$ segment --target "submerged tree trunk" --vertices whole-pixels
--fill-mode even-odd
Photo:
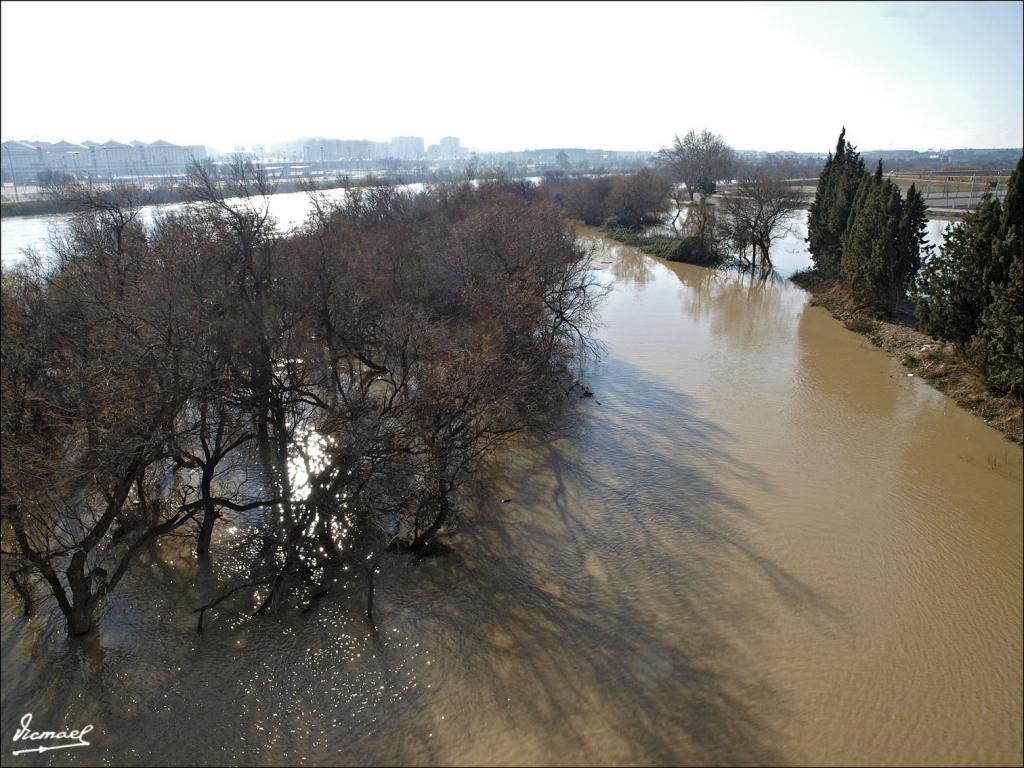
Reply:
[[[22,601],[23,605],[23,615],[28,616],[32,614],[34,610],[34,602],[32,594],[27,582],[27,578],[18,573],[10,573],[9,580]]]
[[[67,617],[68,621],[68,631],[71,636],[80,636],[88,633],[92,630],[93,624],[93,611],[91,606],[87,603],[73,603],[71,614]]]
[[[73,556],[66,572],[71,593],[70,603],[64,610],[67,623],[68,633],[74,637],[88,633],[93,627],[94,612],[96,597],[91,591],[88,578],[85,574],[86,556],[84,552],[79,550]]]
[[[385,546],[379,546],[375,550],[368,562],[367,569],[366,617],[372,631],[376,635],[377,629],[374,613],[375,587],[375,576],[379,562],[386,548]]]
[[[326,514],[320,514],[316,526],[316,534],[321,547],[332,561],[338,561],[341,557],[341,552],[338,547],[330,528],[330,521]]]
[[[270,409],[270,385],[272,378],[269,365],[261,365],[254,369],[252,377],[252,386],[255,397],[257,430],[258,440],[261,446],[269,445],[269,418],[268,414]]]
[[[204,465],[202,469],[201,482],[201,491],[203,506],[203,513],[197,547],[197,553],[203,555],[209,552],[212,539],[212,535],[218,515],[216,508],[212,500],[212,469]]]
[[[368,623],[375,627],[375,621],[373,613],[375,588],[374,580],[376,560],[374,559],[367,571],[367,596],[366,611]]]
[[[442,526],[446,523],[450,516],[451,510],[447,492],[447,489],[442,486],[438,490],[438,513],[430,525],[423,533],[416,537],[410,546],[410,550],[414,551],[421,550],[425,547]]]

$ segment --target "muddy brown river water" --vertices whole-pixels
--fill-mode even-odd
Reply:
[[[222,613],[198,636],[191,610],[243,569],[230,555],[201,570],[169,543],[147,556],[114,594],[98,635],[73,643],[44,615],[26,621],[7,592],[3,604],[3,764],[444,763],[448,764],[579,763],[1020,764],[1022,755],[1022,451],[836,321],[793,285],[658,261],[629,248],[605,245],[596,259],[614,288],[601,309],[605,353],[586,375],[597,401],[583,400],[571,431],[561,438],[521,443],[502,454],[468,500],[449,554],[412,564],[398,556],[386,562],[376,592],[382,642],[368,639],[357,595],[325,601],[314,611],[244,622]],[[87,748],[13,758],[11,736],[26,711],[37,728],[95,726]],[[243,524],[223,524],[221,549],[247,535]],[[191,587],[166,591],[168,581]]]

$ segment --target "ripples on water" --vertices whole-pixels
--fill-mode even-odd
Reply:
[[[609,248],[597,258],[616,287],[602,309],[605,358],[591,363],[586,379],[600,403],[586,399],[563,437],[522,443],[501,454],[464,499],[465,515],[448,555],[420,560],[386,556],[377,589],[378,642],[367,634],[359,586],[342,586],[310,612],[287,611],[250,621],[243,605],[218,611],[198,636],[193,609],[244,574],[259,533],[241,517],[223,519],[212,564],[200,565],[187,553],[192,541],[170,539],[145,556],[114,593],[97,635],[70,642],[52,618],[21,619],[15,601],[4,591],[2,694],[5,738],[27,710],[38,726],[94,724],[93,747],[26,759],[24,764],[229,763],[892,763],[1015,762],[1021,761],[1021,452],[828,316],[789,284],[656,261],[628,248]]]

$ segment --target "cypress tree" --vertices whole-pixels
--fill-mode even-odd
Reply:
[[[998,276],[997,284],[1005,283],[1006,268],[997,268],[993,261],[1003,217],[1000,202],[986,195],[977,209],[947,231],[945,241],[936,254],[926,261],[916,288],[916,301],[919,328],[927,333],[950,340],[965,350],[979,329],[983,312],[992,299],[992,280]]]
[[[862,178],[849,215],[847,226],[842,239],[841,274],[843,280],[858,301],[867,302],[870,294],[871,264],[875,259],[873,252],[881,238],[884,215],[884,203],[880,178],[877,174]]]
[[[834,155],[830,154],[820,177],[808,219],[808,245],[817,270],[828,276],[838,276],[841,268],[842,240],[864,173],[863,161],[853,145],[846,142],[844,126],[839,136]]]
[[[983,313],[980,331],[976,340],[977,353],[988,383],[994,391],[1019,396],[1024,395],[1024,259],[1018,246],[1009,268],[1006,283],[992,287],[992,300]]]
[[[990,301],[982,313],[977,334],[972,344],[973,355],[982,368],[989,384],[994,390],[1020,396],[1024,395],[1024,192],[1021,188],[1024,161],[1023,157],[1018,163],[1009,180],[999,231],[991,247],[992,256],[983,277],[990,289]]]
[[[926,219],[924,202],[915,187],[911,187],[906,204],[899,188],[888,179],[883,179],[881,161],[873,175],[864,177],[854,198],[842,243],[841,274],[855,299],[876,309],[893,314],[919,269],[921,245],[924,241]]]
[[[877,184],[880,183],[880,177],[877,173],[873,175],[863,175],[859,183],[858,188],[854,196],[846,226],[842,234],[844,245],[845,247],[845,240],[849,233],[853,230],[858,213],[864,208],[867,197]]]
[[[915,291],[916,316],[918,328],[925,333],[951,340],[962,346],[972,338],[975,325],[970,319],[972,313],[967,309],[975,304],[974,300],[965,300],[963,287],[975,282],[963,274],[964,270],[972,269],[970,232],[961,222],[947,227],[942,245],[925,260]]]
[[[993,258],[985,278],[988,284],[1003,284],[1009,279],[1011,265],[1024,240],[1024,191],[1021,187],[1024,170],[1024,156],[1018,162],[1008,181],[1007,191],[1003,204],[1003,213],[999,235],[994,245]]]
[[[926,242],[927,230],[927,207],[922,196],[916,188],[916,184],[912,184],[908,191],[902,212],[899,228],[898,258],[893,273],[893,287],[897,294],[892,309],[913,288],[922,263],[921,254]]]
[[[899,187],[887,179],[882,184],[883,218],[882,233],[878,246],[872,250],[872,259],[869,272],[869,290],[868,303],[886,312],[890,315],[894,315],[899,301],[904,292],[905,281],[911,268],[904,260],[901,245],[901,224],[903,220],[904,202]]]
[[[829,234],[827,223],[827,212],[831,209],[834,196],[834,185],[835,161],[831,152],[829,152],[823,169],[819,178],[814,199],[810,205],[807,224],[808,236],[806,240],[813,260],[817,269],[823,273],[830,272],[829,256],[830,252],[827,242]],[[843,140],[842,134],[840,140],[841,144]]]

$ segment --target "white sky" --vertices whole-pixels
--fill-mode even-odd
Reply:
[[[49,3],[3,2],[0,131],[4,138],[156,140],[203,144],[221,149],[315,135],[382,140],[401,134],[422,135],[429,144],[450,133],[475,149],[510,149],[565,146],[655,150],[689,128],[711,128],[741,149],[824,151],[833,145],[841,124],[861,149],[1023,146],[1022,3],[923,3],[893,4],[489,3]]]

